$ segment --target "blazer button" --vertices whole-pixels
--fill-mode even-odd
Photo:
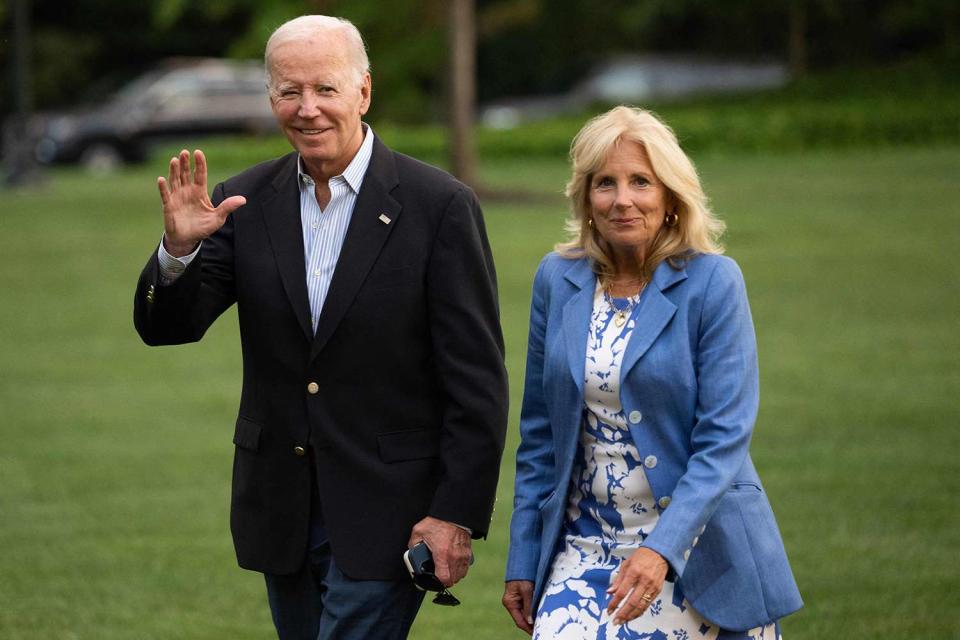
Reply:
[[[658,461],[655,455],[648,455],[644,460],[644,466],[649,469],[653,469],[657,465]]]
[[[310,382],[307,386],[307,390],[309,394],[314,395],[318,393],[319,389],[319,385],[315,382]]]
[[[706,525],[703,525],[700,530],[699,535],[703,535],[706,529]]]
[[[295,455],[300,456],[300,457],[304,456],[306,452],[304,447],[300,446],[296,446],[295,445],[294,450]]]
[[[642,414],[639,410],[635,410],[630,412],[628,418],[630,423],[637,424],[641,422],[642,418]]]
[[[671,502],[672,498],[669,496],[662,496],[658,501],[659,506],[663,509],[667,508]]]
[[[692,550],[688,549],[684,551],[683,556],[683,557],[685,561],[689,560],[690,555]]]
[[[694,547],[698,544],[699,540],[699,536],[695,536],[692,542],[692,546],[694,546]]]

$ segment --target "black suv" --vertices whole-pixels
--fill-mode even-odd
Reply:
[[[147,143],[153,139],[183,135],[275,132],[277,127],[270,108],[263,66],[261,62],[214,59],[172,60],[132,81],[105,103],[84,111],[39,116],[29,127],[36,140],[35,156],[42,163],[80,163],[93,170],[108,170],[122,164],[145,160]]]

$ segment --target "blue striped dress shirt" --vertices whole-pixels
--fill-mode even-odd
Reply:
[[[331,198],[325,209],[321,210],[316,198],[315,182],[304,169],[302,159],[298,159],[300,196],[300,204],[307,286],[311,313],[313,331],[316,331],[319,315],[329,290],[333,275],[359,192],[371,158],[373,138],[370,128],[366,127],[364,139],[356,155],[341,175],[330,178],[328,182]]]

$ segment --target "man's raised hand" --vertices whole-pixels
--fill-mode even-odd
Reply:
[[[221,227],[229,214],[246,203],[244,196],[234,196],[227,198],[216,207],[212,205],[207,189],[207,167],[204,155],[199,149],[194,151],[194,171],[190,166],[190,153],[185,149],[170,160],[168,178],[159,177],[157,183],[163,205],[164,229],[164,249],[176,258],[190,254],[199,242],[211,235]]]

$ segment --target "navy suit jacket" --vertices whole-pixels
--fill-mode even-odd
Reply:
[[[707,619],[729,630],[744,630],[781,618],[802,606],[774,517],[748,452],[758,405],[758,378],[755,337],[742,274],[733,259],[714,255],[695,255],[679,270],[663,262],[640,297],[636,325],[624,353],[621,369],[621,401],[634,442],[646,464],[646,476],[661,509],[658,524],[642,544],[660,553],[673,568],[688,602]],[[523,407],[507,579],[535,581],[535,603],[540,600],[553,558],[562,541],[562,527],[583,409],[583,391],[587,336],[597,279],[587,259],[569,260],[550,253],[541,263],[534,284]]]
[[[390,150],[375,138],[371,161],[358,197],[316,332],[311,331],[295,153],[254,167],[214,188],[214,205],[232,195],[246,195],[247,203],[229,216],[224,227],[203,242],[199,255],[173,285],[160,287],[157,257],[152,253],[136,288],[134,320],[142,339],[152,345],[195,342],[227,307],[237,303],[243,361],[243,384],[235,429],[231,524],[238,561],[242,567],[283,575],[301,567],[308,547],[312,473],[316,479],[325,526],[336,563],[345,574],[356,579],[387,579],[405,576],[402,557],[413,524],[428,515],[471,528],[475,537],[486,535],[491,516],[506,423],[507,389],[494,268],[479,206],[473,192],[446,173]]]

